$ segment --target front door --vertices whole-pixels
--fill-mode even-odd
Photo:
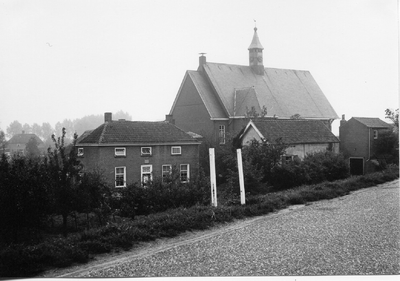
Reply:
[[[362,158],[350,158],[350,174],[353,175],[363,175],[364,173],[364,159]]]

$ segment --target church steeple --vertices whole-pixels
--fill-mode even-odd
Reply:
[[[264,74],[263,55],[263,49],[264,49],[259,40],[257,32],[257,27],[254,28],[254,33],[252,41],[248,49],[249,51],[249,65],[257,75],[262,75]]]

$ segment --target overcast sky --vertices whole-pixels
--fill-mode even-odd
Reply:
[[[346,113],[346,119],[353,117],[380,117],[383,121],[385,108],[398,108],[398,6],[396,0],[242,0],[217,1],[213,0],[113,1],[30,1],[0,0],[0,129],[5,130],[13,120],[28,124],[48,122],[53,126],[59,121],[78,118],[88,115],[122,110],[131,114],[134,120],[163,120],[169,112],[182,81],[186,70],[196,70],[198,66],[198,53],[205,52],[209,62],[248,65],[248,50],[253,34],[254,20],[257,21],[258,34],[264,49],[264,67],[309,70],[339,116]],[[334,134],[340,124],[337,119],[334,124]]]

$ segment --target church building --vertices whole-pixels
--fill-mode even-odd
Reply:
[[[248,49],[249,65],[238,65],[208,62],[203,53],[199,58],[199,65],[197,70],[188,70],[185,74],[169,114],[165,118],[185,131],[196,133],[213,142],[225,144],[227,133],[235,135],[248,124],[250,111],[260,114],[266,110],[265,118],[276,119],[290,119],[294,117],[313,120],[321,120],[330,130],[333,120],[338,119],[337,114],[312,76],[309,71],[300,70],[269,68],[264,66],[263,47],[260,41],[255,26],[252,40]]]

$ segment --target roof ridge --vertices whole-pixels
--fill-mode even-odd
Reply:
[[[100,142],[101,144],[104,138],[104,134],[105,132],[109,122],[105,122],[104,125],[102,132],[100,135],[98,143],[100,144]]]

